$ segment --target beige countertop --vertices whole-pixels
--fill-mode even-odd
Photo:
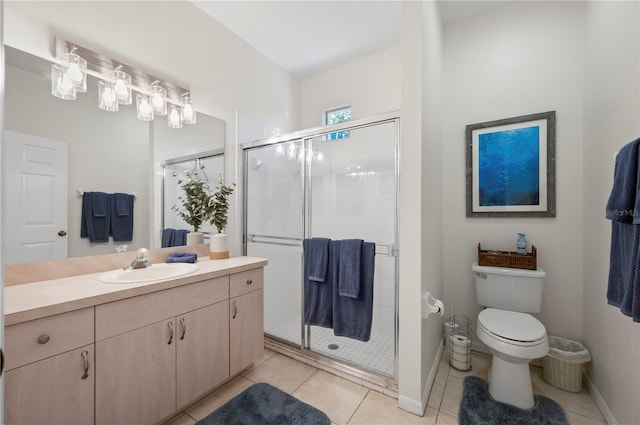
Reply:
[[[240,256],[221,260],[212,260],[205,258],[198,259],[196,263],[198,270],[188,275],[161,281],[121,284],[123,283],[104,283],[98,280],[102,272],[22,284],[4,287],[4,312],[5,326],[11,325],[48,316],[106,303],[205,280],[266,266],[268,261],[262,258]]]

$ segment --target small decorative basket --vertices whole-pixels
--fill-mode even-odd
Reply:
[[[532,246],[532,253],[520,254],[515,252],[484,250],[481,249],[481,245],[479,242],[478,247],[478,265],[483,266],[488,266],[514,268],[533,270],[537,270],[537,250],[535,246]]]

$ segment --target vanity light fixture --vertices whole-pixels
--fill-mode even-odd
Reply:
[[[58,98],[65,100],[76,100],[76,92],[73,86],[73,82],[70,80],[63,67],[56,64],[51,64],[51,93]]]
[[[155,115],[163,116],[167,115],[167,93],[166,89],[160,86],[158,81],[154,81],[151,85],[151,92],[153,109]]]
[[[172,104],[169,106],[168,121],[168,127],[177,129],[183,127],[181,116],[180,107],[176,105]]]
[[[143,121],[150,121],[154,120],[154,112],[151,99],[148,95],[137,93],[136,96],[137,118]]]
[[[187,124],[196,124],[196,113],[193,107],[189,91],[181,96],[181,117],[182,123]]]
[[[98,88],[99,108],[107,111],[114,112],[119,110],[117,96],[113,82],[104,80],[99,80],[98,84]]]
[[[122,70],[122,65],[119,65],[116,69],[114,73],[114,89],[117,99],[118,103],[122,105],[127,105],[132,104],[131,76]]]
[[[75,100],[77,92],[87,92],[87,74],[98,78],[98,108],[108,111],[119,111],[119,105],[129,105],[133,103],[133,92],[136,91],[136,114],[139,120],[152,121],[156,115],[168,115],[168,126],[172,128],[182,128],[183,124],[196,124],[196,114],[188,91],[169,82],[163,81],[127,65],[121,64],[107,57],[59,38],[55,38],[54,43],[55,49],[54,53],[55,59],[51,67],[51,93],[60,99]]]
[[[73,49],[68,53],[63,55],[61,65],[65,70],[65,74],[72,82],[76,92],[86,92],[87,88],[86,82],[87,66],[87,61],[75,53],[75,49]]]

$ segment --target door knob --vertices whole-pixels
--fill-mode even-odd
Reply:
[[[57,235],[62,237],[67,235],[67,232],[63,230],[61,230],[57,233],[59,234]]]

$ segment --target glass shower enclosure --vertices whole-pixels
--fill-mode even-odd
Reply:
[[[397,343],[397,274],[398,258],[397,215],[399,119],[397,113],[297,132],[244,145],[244,221],[243,244],[245,255],[267,258],[270,264],[265,269],[265,333],[268,339],[295,347],[305,354],[310,352],[369,373],[395,379]],[[303,311],[302,240],[310,237],[324,237],[332,239],[362,239],[376,244],[372,332],[369,342],[335,336],[332,329],[305,325]]]

